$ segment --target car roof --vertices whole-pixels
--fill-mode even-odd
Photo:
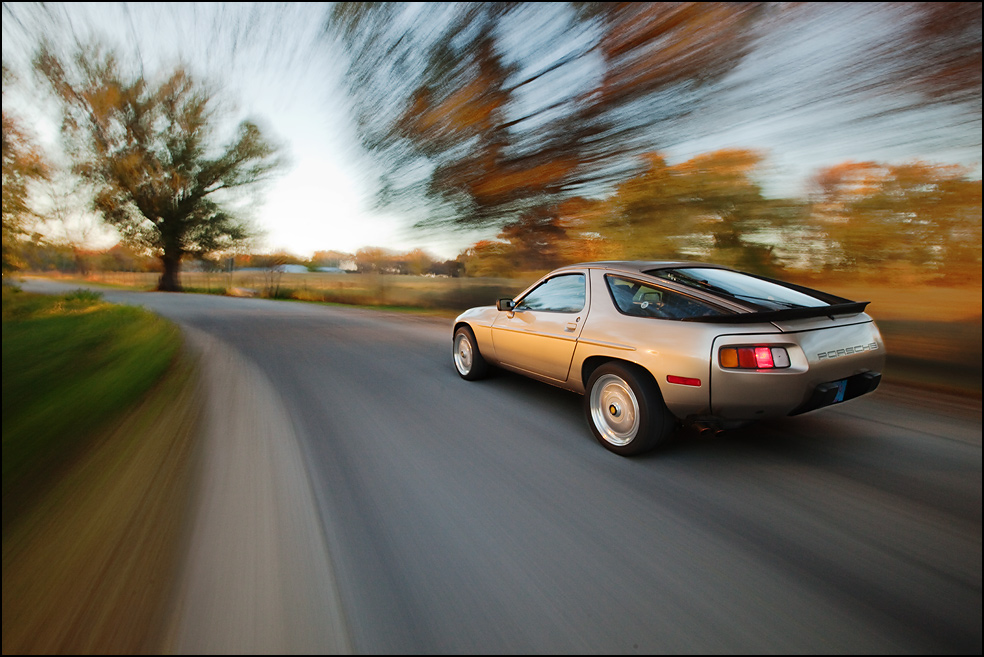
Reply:
[[[602,261],[578,263],[562,267],[554,271],[581,269],[585,268],[614,270],[641,274],[652,270],[689,267],[698,267],[722,269],[730,268],[719,265],[695,261],[682,261],[652,260],[650,261]]]

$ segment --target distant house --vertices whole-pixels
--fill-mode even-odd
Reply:
[[[282,264],[284,265],[279,265],[274,269],[281,273],[309,273],[309,268],[303,265],[291,264]]]

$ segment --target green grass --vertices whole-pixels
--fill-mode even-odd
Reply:
[[[28,294],[4,286],[2,301],[2,480],[4,528],[35,500],[65,466],[82,453],[98,430],[137,402],[163,376],[182,343],[177,326],[142,309],[104,303],[100,294],[81,290],[59,297]]]

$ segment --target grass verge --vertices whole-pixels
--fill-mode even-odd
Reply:
[[[89,295],[37,299],[28,294],[9,300],[4,289],[3,356],[3,467],[4,505],[2,559],[3,593],[3,653],[151,653],[159,651],[164,613],[183,544],[200,411],[196,365],[182,349],[178,328],[141,310],[108,307]],[[31,359],[13,347],[36,349]]]
[[[4,286],[2,305],[2,506],[4,530],[31,503],[37,491],[64,466],[85,449],[90,435],[142,397],[161,377],[173,361],[182,341],[177,326],[139,308],[104,304],[97,293],[82,291],[60,297],[30,295]]]

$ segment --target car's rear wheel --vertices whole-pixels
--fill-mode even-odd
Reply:
[[[462,326],[455,332],[453,340],[453,360],[457,371],[461,377],[467,380],[476,380],[484,377],[488,372],[488,365],[478,348],[474,334],[468,326]]]
[[[669,437],[673,430],[674,418],[667,410],[657,386],[651,378],[634,368],[617,363],[607,363],[597,368],[588,380],[584,402],[586,418],[597,440],[607,449],[619,455],[628,456],[639,454],[650,450]]]

